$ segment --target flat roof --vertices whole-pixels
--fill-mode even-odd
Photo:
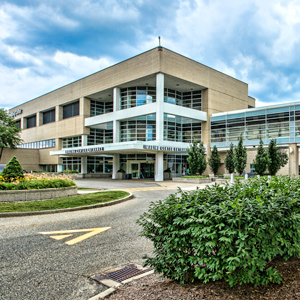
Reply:
[[[242,113],[248,112],[257,111],[268,109],[279,108],[296,105],[300,105],[300,100],[296,100],[296,101],[284,103],[264,106],[254,108],[250,108],[246,109],[232,111],[226,112],[216,113],[212,114],[212,117],[222,116],[229,115],[237,114]]]

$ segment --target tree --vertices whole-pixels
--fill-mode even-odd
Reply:
[[[280,148],[278,151],[280,159],[280,166],[283,167],[288,163],[288,154],[282,150]]]
[[[19,162],[15,156],[9,161],[9,162],[3,170],[1,174],[2,177],[6,179],[14,178],[12,179],[14,179],[18,177],[21,178],[25,177],[24,176],[22,168]]]
[[[276,139],[272,139],[269,144],[268,149],[268,155],[269,161],[268,170],[271,176],[272,175],[276,175],[280,168],[286,165],[288,161],[288,155],[284,152],[278,149],[277,146]]]
[[[21,129],[17,127],[17,125],[13,118],[10,116],[8,114],[4,109],[0,109],[0,161],[2,156],[3,150],[5,148],[16,148],[16,146],[21,144],[22,140],[20,136]]]
[[[225,160],[225,168],[227,169],[230,174],[234,173],[235,168],[234,165],[234,147],[232,143],[230,144],[230,148],[227,152]]]
[[[243,145],[243,139],[241,134],[239,140],[237,147],[234,150],[234,165],[236,170],[239,174],[241,176],[246,166],[247,160],[247,153],[246,149]]]
[[[193,174],[199,173],[201,175],[205,170],[207,166],[207,164],[205,158],[205,149],[202,141],[198,142],[194,139],[187,150],[188,155],[187,160],[189,167],[189,171]]]
[[[211,154],[210,158],[208,159],[208,163],[211,169],[215,176],[217,174],[219,167],[221,163],[221,159],[216,146],[214,146],[212,151]]]
[[[253,162],[253,167],[254,165],[255,170],[259,175],[263,175],[264,173],[267,169],[269,161],[268,156],[268,154],[263,147],[263,142],[261,138],[260,139],[260,144],[257,150],[257,154]]]

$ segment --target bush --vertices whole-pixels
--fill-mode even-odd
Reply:
[[[8,162],[8,163],[1,173],[1,176],[6,180],[10,180],[10,179],[14,180],[16,178],[23,178],[24,176],[22,168],[19,162],[15,156]]]
[[[141,235],[151,240],[154,245],[154,257],[145,256],[145,266],[155,267],[155,272],[161,273],[166,277],[183,283],[199,279],[205,282],[223,279],[231,285],[251,283],[256,285],[281,282],[281,276],[272,263],[273,259],[282,258],[286,260],[292,257],[300,257],[300,179],[294,179],[287,177],[275,177],[271,179],[267,178],[255,179],[224,186],[215,185],[189,192],[184,192],[180,189],[177,194],[173,194],[165,199],[150,204],[149,210],[140,217],[137,222],[143,228]]]

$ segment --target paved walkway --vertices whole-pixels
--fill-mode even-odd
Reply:
[[[170,190],[177,190],[178,186],[184,191],[196,189],[197,187],[202,188],[210,184],[181,183],[171,181],[155,182],[152,180],[141,179],[137,180],[123,180],[101,179],[78,179],[74,181],[79,187],[92,188],[88,190],[79,190],[78,193],[82,194],[95,192],[103,190],[122,190],[127,191],[132,193],[134,192],[147,191]]]

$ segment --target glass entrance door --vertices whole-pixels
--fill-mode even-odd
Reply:
[[[132,179],[138,179],[139,177],[139,163],[131,163],[131,169]]]
[[[154,172],[155,170],[154,163],[140,163],[140,174],[143,174],[139,176],[141,177],[139,178],[154,178]]]

